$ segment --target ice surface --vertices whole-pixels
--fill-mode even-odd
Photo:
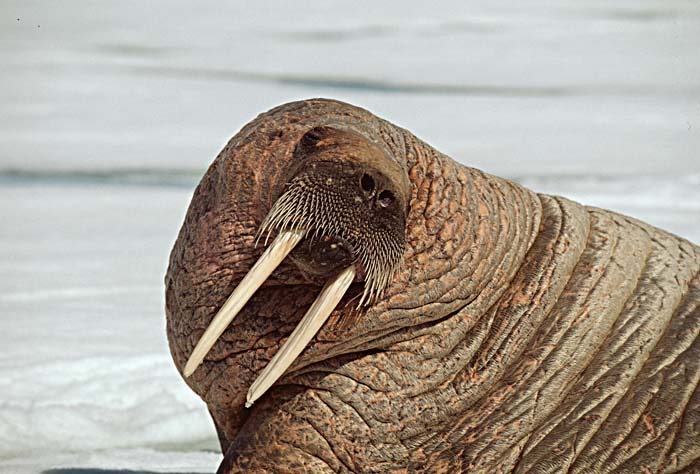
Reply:
[[[0,187],[0,212],[4,224],[0,236],[0,374],[0,466],[26,466],[27,459],[39,461],[42,468],[54,467],[53,458],[60,455],[66,464],[94,466],[95,455],[83,460],[80,453],[108,453],[119,448],[190,451],[215,450],[218,446],[204,404],[184,386],[171,361],[165,338],[162,282],[168,255],[192,190],[189,186],[181,188],[82,183],[69,186],[40,184],[6,185]]]
[[[7,73],[0,76],[0,168],[64,169],[150,167],[202,170],[233,133],[261,111],[290,100],[319,96],[335,97],[361,105],[414,131],[418,136],[464,162],[502,174],[521,172],[586,173],[593,169],[604,174],[700,171],[700,62],[696,51],[700,40],[700,3],[694,0],[588,1],[481,2],[447,1],[434,4],[416,1],[305,2],[303,9],[294,2],[274,1],[246,2],[120,2],[15,0],[4,2],[0,28],[0,59]]]
[[[84,451],[76,453],[48,453],[37,451],[30,457],[17,458],[4,462],[0,462],[0,471],[4,474],[33,474],[40,472],[47,474],[144,474],[167,473],[190,474],[215,472],[222,459],[221,454],[208,452],[159,451],[145,448],[134,448],[132,449],[119,449]]]
[[[700,3],[691,0],[589,1],[568,0],[519,2],[331,2],[315,0],[304,5],[279,0],[255,2],[4,1],[0,32],[0,300],[0,472],[49,472],[68,474],[76,467],[103,474],[116,470],[171,472],[212,472],[221,458],[205,406],[190,392],[171,364],[165,337],[162,282],[170,249],[197,179],[230,137],[260,111],[290,100],[326,95],[355,103],[408,128],[445,153],[488,172],[513,178],[538,191],[560,194],[588,204],[616,209],[700,243],[700,11]]]

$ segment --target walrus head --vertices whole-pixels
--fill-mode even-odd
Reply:
[[[244,278],[212,321],[192,353],[184,370],[185,377],[191,375],[226,328],[252,295],[265,281],[288,254],[302,275],[311,282],[328,281],[323,290],[299,325],[252,386],[248,394],[247,407],[261,396],[291,364],[320,328],[338,304],[352,282],[357,278],[365,285],[358,306],[368,305],[381,294],[402,259],[405,245],[405,215],[408,202],[408,182],[406,171],[380,148],[354,132],[328,127],[315,127],[305,133],[295,146],[281,193],[263,221],[258,232],[258,239],[264,236],[266,244],[272,232],[278,234],[272,244]]]
[[[483,324],[508,330],[508,323],[498,326],[501,316],[481,318],[504,293],[535,241],[543,211],[538,196],[516,185],[458,165],[402,129],[359,108],[331,100],[310,100],[287,104],[260,115],[231,140],[211,166],[197,188],[171,256],[166,281],[166,307],[170,352],[189,385],[203,398],[213,416],[226,458],[221,470],[233,472],[298,472],[300,459],[316,473],[328,470],[326,463],[372,463],[383,466],[378,472],[404,469],[412,455],[427,456],[429,452],[410,448],[430,439],[479,395],[479,390],[463,389],[459,382],[471,368],[486,364],[494,347],[478,345],[489,332]],[[457,402],[453,395],[455,388],[466,392]],[[446,452],[435,448],[430,455]],[[473,329],[476,339],[466,337]]]

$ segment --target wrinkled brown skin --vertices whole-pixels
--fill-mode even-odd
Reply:
[[[293,265],[285,262],[245,307],[187,383],[206,402],[217,426],[225,456],[220,472],[233,473],[507,473],[700,473],[700,249],[687,241],[626,216],[572,202],[562,197],[536,194],[516,184],[461,165],[400,128],[354,106],[324,99],[285,104],[254,119],[227,144],[199,184],[172,253],[166,280],[167,331],[173,358],[180,372],[207,324],[263,250],[253,245],[257,229],[281,190],[296,141],[310,128],[323,125],[354,131],[387,151],[409,174],[411,195],[406,227],[408,245],[400,269],[381,299],[347,325],[338,323],[352,309],[341,304],[289,371],[252,409],[243,408],[246,391],[318,294],[319,287],[305,282]]]

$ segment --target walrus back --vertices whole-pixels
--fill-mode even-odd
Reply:
[[[438,472],[463,472],[515,472],[560,473],[565,465],[570,473],[645,472],[677,472],[697,464],[700,456],[700,338],[700,249],[687,241],[632,218],[606,210],[587,207],[558,196],[540,195],[543,217],[539,233],[516,277],[493,310],[477,368],[465,386],[476,386],[494,366],[504,369],[497,382],[475,398],[479,400],[464,411],[440,439],[450,439],[454,446],[427,463]]]
[[[540,376],[522,388],[517,400],[531,400],[533,430],[524,443],[515,472],[560,472],[561,466],[569,466],[570,473],[637,472],[676,472],[692,465],[697,467],[700,454],[700,392],[697,387],[700,377],[700,249],[687,241],[634,219],[613,212],[566,202],[570,209],[585,210],[589,223],[585,246],[560,296],[523,357],[537,361]]]
[[[570,390],[545,423],[531,434],[519,467],[524,471],[550,464],[553,456],[559,465],[571,465],[570,472],[656,472],[662,465],[669,469],[684,467],[700,454],[700,392],[697,388],[700,377],[700,276],[700,253],[697,247],[682,239],[633,219],[607,211],[588,207],[591,223],[587,245],[554,312],[557,322],[566,320],[568,328],[559,344],[591,353],[585,370],[570,382]],[[594,338],[600,343],[594,347],[590,345]]]

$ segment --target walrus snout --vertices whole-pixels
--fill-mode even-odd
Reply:
[[[307,236],[333,238],[340,247],[346,246],[354,258],[345,262],[356,264],[357,281],[364,281],[365,285],[360,305],[370,304],[378,298],[391,279],[401,262],[405,247],[405,223],[408,210],[409,184],[406,170],[382,149],[361,135],[345,130],[325,126],[312,128],[302,135],[294,150],[292,163],[288,170],[285,184],[261,226],[260,233],[266,235],[291,229],[303,229]],[[324,257],[311,255],[313,251],[303,249],[296,254],[300,256],[302,271],[308,274],[328,273],[321,263],[333,270],[342,268]]]

